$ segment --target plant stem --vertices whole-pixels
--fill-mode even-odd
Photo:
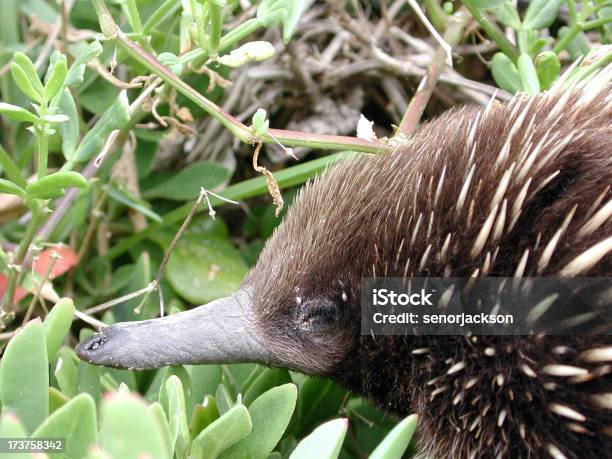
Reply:
[[[444,67],[447,53],[445,49],[440,46],[436,51],[430,63],[426,74],[413,97],[401,121],[398,129],[396,135],[401,135],[408,138],[413,135],[417,128],[420,120]],[[444,34],[444,41],[452,47],[457,45],[463,36],[463,32],[466,24],[469,18],[465,10],[460,10],[449,18],[446,31]]]
[[[45,177],[47,173],[48,151],[48,137],[45,132],[41,129],[38,133],[38,179]]]
[[[435,28],[441,31],[445,30],[449,19],[449,15],[444,11],[440,5],[438,0],[424,0],[424,4]]]
[[[15,265],[21,267],[26,254],[33,240],[37,230],[44,219],[44,214],[37,206],[32,209],[32,217],[27,227],[24,235],[19,245],[14,262]],[[7,290],[6,289],[2,307],[2,313],[9,313],[14,311],[14,306],[13,301],[20,273],[17,269],[12,269],[9,275]]]
[[[582,31],[582,27],[580,22],[572,24],[569,30],[558,43],[554,46],[553,51],[557,54],[564,50],[575,37]]]
[[[124,51],[138,62],[186,97],[191,100],[216,119],[234,135],[243,142],[251,143],[255,140],[252,129],[241,122],[195,90],[144,50],[139,45],[127,38],[123,32],[117,26],[102,0],[93,0],[103,33],[115,39],[117,43]],[[261,141],[265,143],[273,143],[275,137],[288,146],[302,146],[314,148],[338,150],[343,149],[368,153],[376,153],[388,151],[390,147],[385,141],[371,141],[353,137],[306,133],[286,130],[270,129],[267,133],[261,136]]]
[[[474,4],[473,0],[460,0],[462,2],[489,37],[499,46],[500,50],[516,63],[519,54],[514,46],[510,43],[497,25],[493,22]]]

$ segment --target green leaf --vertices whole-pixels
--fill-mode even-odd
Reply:
[[[130,121],[129,106],[127,95],[125,90],[120,92],[118,96],[112,104],[101,116],[94,126],[84,136],[77,150],[74,155],[75,161],[80,162],[88,161],[91,157],[100,152],[110,133],[114,130],[123,128]]]
[[[162,435],[162,441],[166,457],[170,458],[173,457],[174,451],[174,446],[172,437],[170,431],[170,427],[166,415],[162,406],[159,402],[153,402],[147,409],[153,416],[156,420],[161,429]]]
[[[93,399],[97,404],[100,400],[101,392],[102,389],[100,381],[100,372],[98,367],[83,361],[78,362],[77,375],[77,391],[80,393],[87,393],[94,398]]]
[[[202,304],[231,294],[239,287],[244,277],[248,271],[248,267],[232,244],[226,240],[218,239],[208,239],[186,234],[177,243],[167,265],[166,278],[176,292],[184,298],[196,304]]]
[[[203,401],[207,395],[214,395],[218,385],[221,383],[222,374],[221,365],[194,365],[186,367],[190,374],[193,388],[193,398],[196,403],[203,403]]]
[[[13,439],[27,438],[27,434],[24,427],[17,416],[14,413],[4,410],[0,418],[0,438],[15,438]],[[4,457],[24,459],[33,459],[33,454],[27,453],[22,454],[6,455],[3,454]]]
[[[13,62],[10,67],[13,78],[15,82],[19,88],[27,97],[36,102],[39,103],[42,101],[42,96],[35,90],[30,81],[26,73],[23,68],[19,65]]]
[[[62,346],[59,351],[55,364],[52,368],[56,379],[60,389],[67,396],[72,397],[76,395],[77,391],[78,365],[80,361],[76,355],[73,349],[66,346]]]
[[[303,0],[263,0],[257,10],[257,18],[265,27],[269,27],[280,24],[283,26],[283,40],[287,45],[295,29],[303,8]]]
[[[62,139],[62,152],[66,160],[71,160],[75,154],[79,138],[79,118],[76,105],[72,95],[69,89],[65,88],[59,97],[58,103],[58,107],[61,113],[65,114],[69,118],[66,122],[59,124],[58,131]]]
[[[535,67],[529,55],[523,52],[519,57],[519,58],[517,63],[522,86],[525,92],[530,95],[534,95],[540,92],[540,85]]]
[[[153,187],[143,190],[142,194],[144,198],[148,199],[155,198],[160,198],[179,201],[194,200],[199,196],[201,186],[208,190],[215,190],[227,183],[231,176],[231,171],[220,164],[209,161],[203,161],[194,163],[176,173],[172,173],[167,176],[162,176],[164,181]]]
[[[565,0],[531,0],[523,19],[523,25],[525,29],[539,30],[550,27],[557,17],[558,10]]]
[[[285,383],[291,382],[291,378],[287,370],[267,368],[262,371],[244,393],[242,403],[247,406],[248,406],[258,397],[268,390],[274,387],[279,386]]]
[[[329,418],[337,416],[346,397],[346,391],[332,380],[315,377],[307,377],[300,386],[297,412],[298,418],[298,423],[295,430],[297,435],[302,436],[313,429],[316,425]]]
[[[511,93],[515,93],[521,90],[521,79],[517,68],[510,58],[501,52],[499,52],[494,55],[491,66],[492,76],[499,87]]]
[[[49,413],[53,413],[62,406],[66,404],[70,399],[70,398],[54,387],[50,386],[48,391],[49,393]]]
[[[127,321],[152,318],[157,315],[158,309],[156,302],[149,296],[143,304],[143,297],[138,297],[117,305],[113,309],[114,316],[117,321]],[[145,288],[153,279],[154,274],[152,272],[151,259],[147,251],[141,253],[135,265],[133,265],[133,272],[127,275],[129,283],[122,289],[117,296],[121,296]],[[135,309],[140,308],[139,314]]]
[[[48,361],[52,361],[63,343],[72,323],[75,308],[71,299],[67,298],[63,298],[55,304],[43,322],[43,328],[45,332]]]
[[[25,196],[25,192],[22,188],[10,181],[0,178],[0,193],[12,194],[23,198]]]
[[[156,418],[148,409],[143,400],[133,394],[114,392],[105,396],[101,404],[101,416],[99,437],[101,446],[112,458],[131,459],[142,459],[146,455],[154,459],[167,459],[165,447],[163,443],[163,431]]]
[[[126,190],[118,187],[113,184],[110,184],[105,188],[109,197],[120,203],[125,205],[130,208],[135,210],[154,221],[161,222],[161,218],[158,214],[151,210],[149,203],[133,195]]]
[[[208,459],[214,459],[218,457],[220,453],[248,435],[252,429],[251,419],[247,408],[241,404],[237,404],[228,411],[205,428],[195,439],[192,446],[194,452],[198,451]]]
[[[228,390],[224,384],[219,384],[215,393],[215,397],[216,404],[220,413],[220,414],[224,414],[228,411],[234,406],[234,402],[232,397]]]
[[[43,96],[49,101],[63,88],[67,73],[67,63],[65,55],[60,55],[54,63],[48,78],[45,84]]]
[[[521,21],[517,10],[513,3],[509,0],[505,0],[495,7],[493,11],[495,15],[504,25],[512,28],[518,30],[521,26]]]
[[[173,366],[171,367],[166,367],[163,371],[163,376],[160,384],[158,400],[168,414],[170,413],[170,408],[168,396],[168,392],[166,386],[168,380],[171,376],[175,376],[180,380],[186,407],[187,407],[186,414],[187,418],[191,415],[191,411],[193,403],[193,395],[191,378],[189,373],[184,366]]]
[[[298,21],[300,17],[303,10],[304,2],[303,0],[291,0],[289,1],[287,18],[283,22],[283,40],[285,44],[288,44],[295,30]]]
[[[38,318],[27,323],[8,343],[0,364],[0,400],[3,411],[12,411],[18,416],[28,432],[33,432],[48,415],[49,404],[48,387],[49,383],[48,364],[44,329]]]
[[[71,51],[76,54],[76,58],[68,70],[65,81],[66,86],[78,86],[83,82],[83,78],[86,66],[86,64],[101,54],[103,50],[102,46],[97,40],[87,45],[84,45],[80,42],[70,47]]]
[[[80,394],[75,397],[51,414],[32,435],[32,439],[43,438],[66,438],[66,448],[64,452],[55,454],[51,453],[48,455],[53,459],[80,459],[85,456],[90,445],[95,444],[97,437],[97,426],[95,404],[91,396],[87,394]]]
[[[504,0],[472,0],[471,4],[472,3],[477,7],[481,9],[492,9],[498,7],[502,2],[503,4]]]
[[[174,441],[174,446],[175,454],[177,459],[187,458],[190,442],[189,426],[188,425],[183,388],[181,381],[176,375],[171,375],[167,380],[164,386],[166,394],[168,406],[168,420],[171,437]]]
[[[205,428],[221,416],[220,415],[214,397],[211,395],[206,395],[201,405],[195,405],[192,414],[192,418],[190,422],[190,429],[192,437],[196,436]]]
[[[415,415],[410,415],[402,421],[387,434],[385,438],[377,447],[369,457],[369,459],[401,459],[408,446],[417,427],[418,421],[418,417]]]
[[[561,65],[557,54],[551,51],[541,52],[536,58],[535,63],[536,70],[542,89],[545,90],[550,88],[552,84],[558,76],[561,68]]]
[[[318,427],[309,435],[300,442],[297,447],[292,453],[289,459],[309,459],[315,457],[318,459],[336,459],[338,456],[347,431],[348,423],[348,419],[337,419],[328,422]]]
[[[17,121],[26,122],[34,124],[38,123],[40,120],[37,116],[24,108],[9,104],[0,102],[0,114],[10,119]]]
[[[27,199],[47,199],[55,196],[58,192],[62,192],[65,188],[74,187],[84,189],[87,185],[87,181],[85,177],[78,172],[70,171],[61,171],[46,176],[30,184],[26,188]]]
[[[295,407],[297,394],[297,390],[294,384],[287,384],[271,389],[256,399],[248,409],[253,427],[250,434],[223,452],[220,457],[226,459],[234,458],[265,459],[278,443],[288,425]]]
[[[42,83],[39,77],[36,69],[34,65],[28,56],[21,52],[15,52],[13,55],[13,61],[21,67],[25,73],[30,83],[36,92],[42,95],[44,90]]]

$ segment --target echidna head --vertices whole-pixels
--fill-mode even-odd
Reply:
[[[363,261],[356,258],[359,243],[357,229],[346,227],[356,222],[328,221],[329,213],[320,216],[318,221],[312,221],[311,207],[317,199],[321,187],[318,181],[302,193],[284,221],[269,240],[258,262],[235,294],[185,312],[153,320],[120,323],[109,326],[79,345],[77,351],[80,357],[92,363],[121,368],[155,368],[168,365],[208,363],[255,362],[299,370],[311,374],[325,375],[334,372],[346,356],[359,332],[358,287],[360,271],[353,269]]]

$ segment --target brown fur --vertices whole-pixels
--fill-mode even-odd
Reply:
[[[553,276],[558,275],[611,276],[612,258],[605,243],[612,235],[612,220],[609,216],[612,178],[612,92],[607,84],[595,81],[568,91],[557,90],[532,98],[517,96],[507,107],[495,102],[487,108],[460,108],[424,125],[416,135],[389,155],[361,156],[343,161],[303,189],[284,221],[267,244],[255,269],[244,283],[254,288],[259,326],[289,367],[336,378],[352,390],[370,397],[385,410],[402,416],[415,411],[420,415],[421,448],[438,457],[541,457],[558,453],[568,457],[609,457],[612,437],[611,410],[593,402],[592,394],[612,393],[612,361],[586,361],[584,352],[612,345],[611,337],[478,337],[473,340],[458,336],[372,337],[359,335],[359,280],[365,276],[514,276],[527,252],[523,276]],[[544,372],[545,366],[560,364],[588,369],[588,379],[579,383]],[[318,328],[317,314],[336,314],[333,328],[313,337],[309,330]],[[599,243],[599,253],[591,253],[592,266],[571,264],[578,256]],[[558,414],[558,406],[571,407],[587,419],[580,422]],[[464,361],[464,369],[447,375],[450,366]],[[485,356],[485,348],[495,348],[495,356]],[[562,231],[556,244],[550,242],[561,227]],[[461,190],[467,191],[461,205]]]

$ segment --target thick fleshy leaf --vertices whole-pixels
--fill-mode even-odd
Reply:
[[[206,395],[203,400],[202,404],[198,404],[194,406],[190,423],[190,429],[192,437],[196,437],[201,431],[221,416],[217,407],[215,399],[212,395]]]
[[[64,341],[72,323],[74,312],[74,305],[72,300],[68,298],[62,298],[59,302],[55,304],[43,322],[43,327],[45,332],[48,361],[52,361]]]
[[[53,413],[62,406],[66,404],[70,399],[70,398],[54,387],[50,386],[49,389],[49,413]]]
[[[347,431],[348,423],[348,419],[335,419],[324,424],[315,429],[314,431],[300,442],[297,447],[292,453],[289,459],[309,459],[315,457],[318,459],[336,459],[338,456]]]
[[[54,100],[57,100],[58,108],[61,113],[67,116],[67,121],[60,123],[57,127],[59,133],[62,140],[62,153],[66,160],[70,160],[74,157],[79,139],[79,117],[76,104],[72,95],[68,88],[65,88],[59,96]]]
[[[87,451],[91,445],[95,443],[97,438],[97,427],[95,403],[91,396],[87,394],[80,394],[75,397],[51,414],[32,435],[32,439],[43,438],[66,438],[66,447],[64,452],[55,454],[49,453],[50,458],[55,459],[80,459],[85,456]]]
[[[52,369],[60,389],[65,395],[72,397],[76,395],[77,391],[78,366],[79,360],[73,349],[66,346],[62,346],[59,351],[54,365]]]
[[[77,172],[71,171],[61,171],[45,176],[30,184],[26,188],[26,194],[28,199],[45,199],[53,197],[59,193],[70,187],[83,188],[87,187],[87,180],[84,176]]]
[[[162,438],[161,437],[166,456],[169,458],[173,457],[174,451],[174,443],[171,435],[170,428],[166,414],[162,405],[158,402],[153,402],[147,409],[153,416],[156,420],[158,424],[161,428]]]
[[[299,396],[297,412],[298,420],[295,431],[297,435],[302,436],[313,429],[317,425],[326,419],[337,416],[346,397],[346,391],[332,380],[315,377],[307,377],[299,387]]]
[[[174,448],[177,459],[187,458],[190,442],[189,426],[188,425],[183,388],[181,381],[176,375],[171,375],[167,380],[164,386],[166,394],[168,406],[168,418],[170,433],[175,442]]]
[[[94,400],[96,404],[100,401],[102,387],[100,381],[100,372],[98,367],[83,361],[78,362],[77,375],[77,391],[80,393],[88,393]]]
[[[34,124],[39,122],[39,118],[34,114],[24,108],[9,104],[0,102],[0,115],[4,116],[12,120],[26,122]]]
[[[503,52],[499,52],[494,55],[491,66],[492,75],[499,87],[509,92],[514,93],[520,91],[522,87],[519,72],[515,64]]]
[[[384,440],[381,442],[369,457],[369,459],[401,459],[408,446],[417,427],[418,421],[418,417],[415,415],[410,415],[402,421],[388,433]]]
[[[51,100],[63,87],[67,73],[67,61],[65,55],[59,55],[53,64],[53,65],[48,78],[44,86],[44,96],[47,100]]]
[[[528,95],[534,95],[540,92],[540,85],[537,73],[531,57],[527,53],[522,53],[518,59],[517,64],[523,89]]]
[[[168,262],[166,274],[166,278],[176,292],[184,298],[196,304],[202,304],[232,294],[240,285],[243,278],[248,271],[248,267],[236,249],[227,240],[219,239],[204,239],[190,234],[182,237],[178,242]]]
[[[21,91],[30,99],[38,103],[42,102],[42,95],[35,89],[27,75],[25,70],[17,63],[13,62],[10,67],[13,78],[15,82]]]
[[[0,178],[0,193],[10,194],[15,195],[20,197],[24,197],[25,191],[20,187],[12,182]]]
[[[82,83],[85,69],[87,63],[102,53],[103,49],[101,44],[97,41],[95,41],[85,46],[81,41],[70,47],[72,52],[76,53],[76,58],[68,70],[65,82],[66,86],[77,86]]]
[[[99,120],[95,123],[94,127],[89,130],[80,143],[78,148],[74,155],[74,160],[78,162],[88,161],[93,156],[99,153],[111,132],[116,129],[120,129],[126,125],[130,120],[129,107],[129,102],[127,96],[126,91],[121,91],[113,103],[101,116]]]
[[[192,450],[197,453],[198,451],[207,458],[214,459],[223,451],[248,435],[252,429],[251,419],[247,408],[241,404],[237,404],[228,411],[205,428],[195,439],[193,443]]]
[[[267,368],[261,372],[245,391],[242,402],[244,405],[248,406],[258,397],[271,388],[287,383],[291,382],[291,378],[288,371],[283,369]]]
[[[255,459],[265,459],[278,443],[288,425],[295,407],[297,394],[296,386],[292,384],[287,384],[271,389],[256,399],[248,409],[253,427],[250,434],[219,455],[225,459],[240,459],[244,458]]]
[[[5,410],[0,418],[0,438],[12,438],[14,439],[27,438],[27,434],[24,427],[17,416],[13,413]],[[33,454],[29,453],[22,453],[24,454],[6,455],[6,457],[15,457],[21,459],[34,459]]]
[[[0,363],[0,400],[3,410],[14,412],[19,418],[28,432],[33,432],[48,415],[49,404],[48,387],[49,383],[48,364],[45,335],[42,324],[38,318],[27,323],[9,342]]]
[[[561,65],[557,54],[551,51],[546,51],[539,54],[536,58],[535,65],[540,84],[543,90],[550,88],[552,84],[558,76],[561,68]]]
[[[147,199],[154,198],[160,198],[180,201],[189,200],[195,200],[198,196],[202,187],[208,190],[215,190],[226,183],[231,176],[231,171],[220,164],[208,161],[202,161],[193,164],[175,173],[161,176],[155,180],[158,184],[142,191],[143,197]]]
[[[112,458],[131,459],[141,459],[146,456],[155,459],[167,459],[166,452],[163,442],[163,431],[156,418],[148,409],[143,400],[134,395],[115,392],[105,396],[101,404],[100,417],[101,417],[99,438],[101,446]]]
[[[551,26],[556,18],[558,11],[564,0],[534,0],[530,1],[526,12],[523,19],[523,25],[525,29],[540,30]]]

